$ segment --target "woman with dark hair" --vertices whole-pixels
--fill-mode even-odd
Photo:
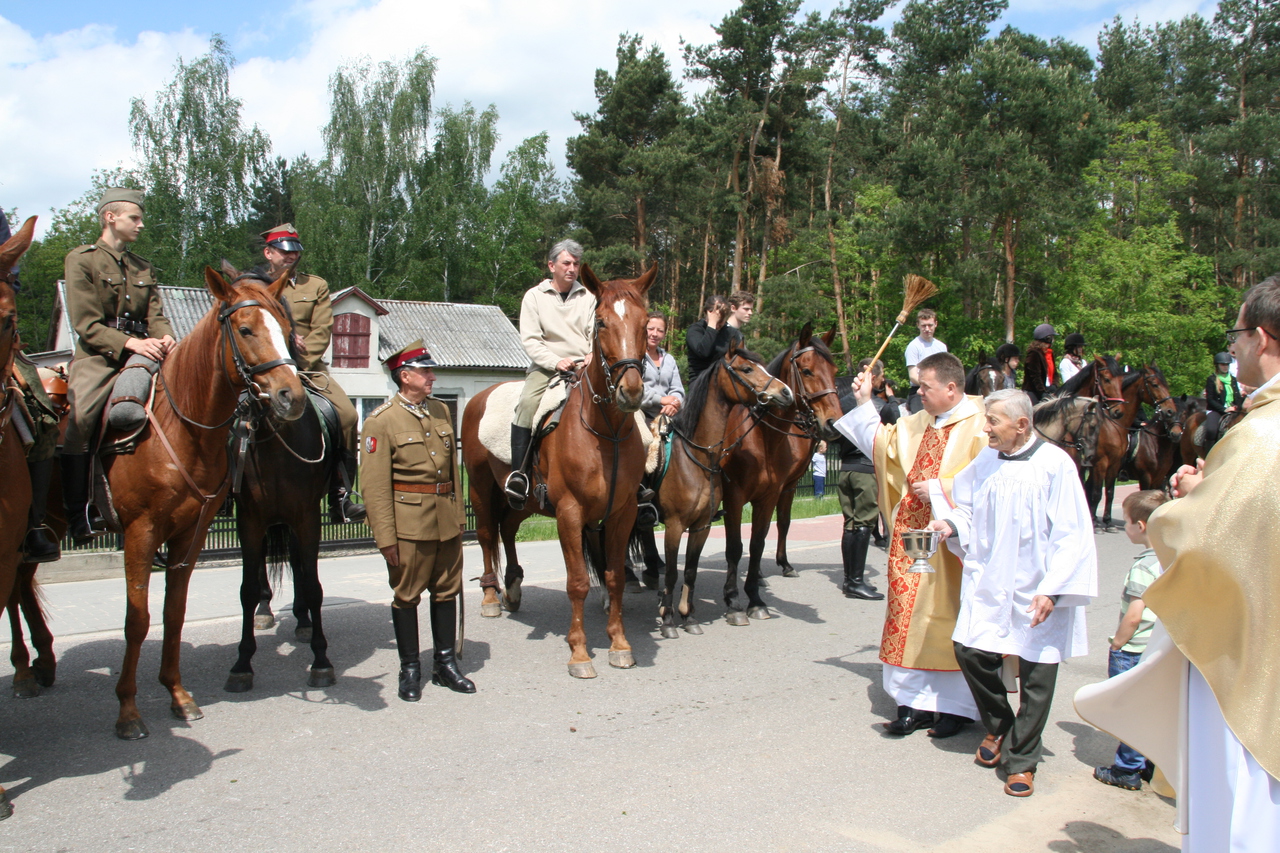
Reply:
[[[705,318],[694,323],[686,332],[686,345],[690,385],[703,372],[726,353],[735,337],[741,342],[742,334],[737,328],[727,322],[730,314],[730,305],[723,295],[713,294],[707,298],[703,307]]]
[[[999,369],[1003,378],[1003,389],[1016,389],[1018,382],[1018,371],[1021,360],[1021,352],[1017,345],[1012,343],[1006,343],[997,348],[994,358],[994,363]]]

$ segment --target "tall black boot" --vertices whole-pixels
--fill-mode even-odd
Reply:
[[[103,532],[93,529],[88,517],[90,465],[92,460],[89,453],[61,455],[61,466],[63,495],[68,524],[68,533],[76,544],[86,544]]]
[[[58,543],[44,523],[54,459],[50,458],[39,462],[28,462],[32,493],[32,499],[29,515],[29,527],[22,549],[22,558],[24,562],[52,562],[60,559],[60,549]]]
[[[331,478],[329,498],[331,522],[337,524],[363,520],[366,516],[366,509],[364,505],[354,501],[351,496],[350,484],[354,484],[357,470],[357,460],[354,454],[344,448],[338,448],[337,458]]]
[[[866,526],[860,526],[851,531],[845,531],[842,541],[842,552],[845,568],[845,582],[843,590],[846,597],[868,600],[883,600],[885,596],[865,581],[864,576],[866,559],[870,544],[872,529]]]
[[[504,485],[504,491],[513,510],[522,511],[529,496],[529,480],[526,470],[527,457],[532,438],[532,428],[522,427],[513,423],[511,428],[512,470]]]
[[[454,646],[457,634],[457,603],[455,598],[445,602],[430,601],[430,613],[433,643],[434,649],[432,683],[462,693],[476,693],[476,688],[473,682],[461,674],[457,666]]]
[[[645,568],[643,574],[645,585],[652,589],[658,589],[660,573],[664,572],[666,567],[664,559],[657,546],[654,529],[649,528],[641,531],[641,541]]]
[[[404,701],[419,701],[421,694],[421,670],[417,608],[404,608],[392,607],[392,619],[400,660],[398,695]]]

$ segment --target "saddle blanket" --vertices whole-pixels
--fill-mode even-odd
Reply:
[[[495,387],[488,399],[485,411],[478,428],[479,440],[491,454],[506,464],[511,465],[510,431],[516,405],[524,385],[524,381],[511,381]],[[646,425],[643,412],[638,411],[634,414],[646,454],[646,473],[653,473],[658,465],[660,442],[653,431]],[[564,383],[556,383],[548,388],[535,414],[534,424],[540,424],[544,418],[564,401],[568,393],[568,386]]]

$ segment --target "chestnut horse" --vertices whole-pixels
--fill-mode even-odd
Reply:
[[[502,487],[511,467],[488,452],[478,430],[494,385],[472,398],[463,412],[462,451],[469,478],[469,491],[484,561],[482,616],[499,616],[499,537],[508,548],[505,602],[509,610],[519,609],[522,574],[514,558],[514,533],[523,520],[535,512],[555,517],[567,573],[566,589],[573,610],[566,640],[571,650],[569,674],[580,679],[596,677],[583,628],[583,607],[590,583],[583,545],[591,549],[594,564],[604,567],[610,602],[607,631],[610,638],[609,665],[628,669],[636,664],[623,627],[621,608],[627,543],[637,512],[637,493],[644,473],[645,456],[635,416],[643,397],[643,360],[646,348],[646,295],[656,276],[656,265],[636,280],[614,280],[602,283],[585,263],[580,280],[596,298],[592,351],[574,377],[559,425],[540,441],[531,469],[534,483],[545,484],[548,507],[542,510],[537,497],[531,497],[523,511],[511,511]]]
[[[1185,416],[1185,402],[1170,397],[1163,375],[1152,365],[1143,380],[1149,385],[1150,397],[1157,400],[1155,415],[1151,421],[1140,424],[1132,433],[1134,445],[1131,469],[1136,476],[1140,489],[1164,489],[1180,462]],[[1165,402],[1165,398],[1172,401],[1172,410]]]
[[[171,693],[171,711],[179,720],[199,720],[203,714],[181,682],[179,660],[188,584],[209,525],[229,489],[227,436],[243,390],[269,403],[276,418],[287,421],[299,418],[307,402],[285,340],[291,326],[278,301],[289,277],[283,274],[270,288],[250,279],[231,284],[207,266],[204,280],[216,303],[161,363],[146,427],[133,453],[105,457],[104,466],[114,509],[123,533],[127,597],[125,629],[127,647],[116,691],[121,706],[115,730],[119,738],[133,740],[149,735],[136,704],[136,677],[140,650],[149,628],[148,592],[153,557],[161,545],[167,545],[163,648],[159,680]]]
[[[691,384],[680,412],[671,421],[665,469],[657,489],[665,527],[666,574],[659,610],[662,637],[677,638],[677,613],[686,633],[702,634],[701,627],[692,619],[698,562],[724,491],[721,463],[750,427],[741,423],[737,432],[728,428],[729,415],[736,404],[749,407],[790,406],[794,401],[791,390],[768,372],[759,356],[738,347],[736,340],[722,359],[718,359]],[[680,543],[686,530],[689,535],[685,558],[683,586],[678,606],[674,604]]]
[[[15,583],[22,542],[26,533],[32,494],[25,450],[13,419],[18,415],[18,400],[20,393],[10,376],[16,354],[21,345],[18,332],[15,294],[7,279],[9,272],[32,242],[36,218],[32,217],[0,247],[0,381],[3,385],[0,401],[0,468],[6,479],[5,486],[0,492],[0,601],[8,602]],[[0,820],[9,817],[14,810],[4,790],[0,787]]]
[[[835,387],[836,366],[829,348],[835,329],[822,338],[814,337],[811,321],[804,326],[796,340],[773,360],[767,368],[790,388],[794,401],[788,406],[759,413],[739,405],[730,416],[729,427],[735,434],[746,433],[724,462],[727,577],[724,588],[727,621],[732,625],[746,626],[750,618],[767,619],[772,617],[759,593],[761,561],[766,537],[776,508],[778,539],[776,561],[785,577],[797,576],[786,555],[786,539],[795,487],[809,466],[818,440],[838,438],[833,424],[843,415]],[[753,509],[748,569],[743,588],[749,602],[745,612],[738,599],[738,564],[742,555],[741,521],[743,508],[749,501]]]
[[[1109,530],[1113,524],[1111,517],[1116,480],[1129,452],[1130,430],[1137,418],[1141,404],[1146,403],[1156,409],[1158,421],[1171,422],[1177,417],[1177,407],[1170,395],[1162,373],[1152,364],[1124,376],[1122,383],[1122,398],[1118,416],[1103,419],[1098,439],[1097,461],[1086,482],[1086,492],[1095,524]],[[1096,514],[1105,490],[1105,503],[1100,520]]]

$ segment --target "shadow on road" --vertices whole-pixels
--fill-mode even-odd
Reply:
[[[1069,721],[1059,721],[1056,726],[1073,737],[1073,753],[1077,760],[1090,768],[1112,764],[1118,742],[1115,738],[1086,724]]]
[[[1095,853],[1100,850],[1109,853],[1177,853],[1177,848],[1159,840],[1148,838],[1129,838],[1108,827],[1089,821],[1069,821],[1062,830],[1069,836],[1069,840],[1058,840],[1049,842],[1046,848],[1054,853]]]

